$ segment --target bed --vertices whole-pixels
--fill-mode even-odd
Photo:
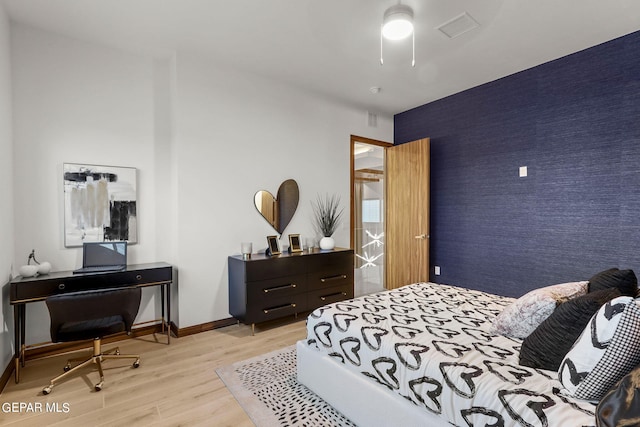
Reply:
[[[442,284],[419,283],[321,307],[310,314],[307,321],[307,339],[297,342],[298,380],[317,394],[355,423],[362,426],[523,426],[527,427],[560,426],[595,426],[595,404],[566,396],[555,372],[518,365],[518,357],[522,340],[491,333],[492,320],[514,299]]]

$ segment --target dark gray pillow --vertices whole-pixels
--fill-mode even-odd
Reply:
[[[522,343],[519,361],[520,365],[536,368],[557,371],[563,359],[586,326],[591,318],[603,304],[621,295],[620,290],[616,287],[591,292],[585,295],[561,303],[550,316],[537,327]]]
[[[637,279],[633,271],[634,270],[620,270],[617,268],[613,268],[598,273],[589,279],[588,292],[591,292],[615,287],[621,291],[622,295],[636,297],[638,292]]]

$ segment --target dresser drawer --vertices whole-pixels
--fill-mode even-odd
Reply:
[[[305,264],[297,257],[282,257],[284,258],[273,257],[273,258],[254,261],[252,262],[246,263],[246,281],[249,282],[268,279],[301,274],[305,274]]]
[[[352,251],[337,251],[335,252],[325,252],[320,256],[313,257],[309,261],[308,271],[339,271],[353,269],[354,267],[354,256]]]
[[[353,266],[349,269],[340,268],[328,269],[323,271],[313,272],[308,275],[308,284],[309,290],[313,290],[346,285],[353,286]]]
[[[312,310],[321,306],[340,301],[353,298],[353,285],[349,283],[344,284],[339,286],[335,286],[317,290],[313,290],[308,293],[308,310]]]
[[[291,295],[280,295],[257,301],[250,301],[247,305],[247,313],[246,318],[249,323],[257,323],[298,313],[307,310],[307,297],[306,293],[300,293]]]
[[[280,277],[271,279],[252,282],[247,282],[247,299],[250,301],[268,300],[275,297],[291,295],[307,291],[307,280],[306,275],[302,274],[300,275]]]

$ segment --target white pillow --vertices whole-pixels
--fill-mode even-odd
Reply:
[[[558,373],[558,378],[571,396],[581,399],[592,400],[599,400],[615,383],[621,379],[640,363],[640,336],[637,331],[640,330],[640,304],[631,297],[623,296],[614,299],[602,306],[598,312],[594,315],[585,329],[572,348],[562,361]]]
[[[587,293],[588,281],[582,281],[578,282],[572,282],[543,287],[529,292],[515,301],[504,309],[494,320],[490,329],[491,333],[517,338],[525,338],[531,334],[541,323],[549,317],[559,303],[585,294]]]

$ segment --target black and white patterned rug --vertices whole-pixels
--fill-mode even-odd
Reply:
[[[257,427],[288,426],[299,426],[346,427],[355,425],[305,386],[297,382],[296,369],[296,350],[294,345],[289,347],[219,368],[216,372]]]

